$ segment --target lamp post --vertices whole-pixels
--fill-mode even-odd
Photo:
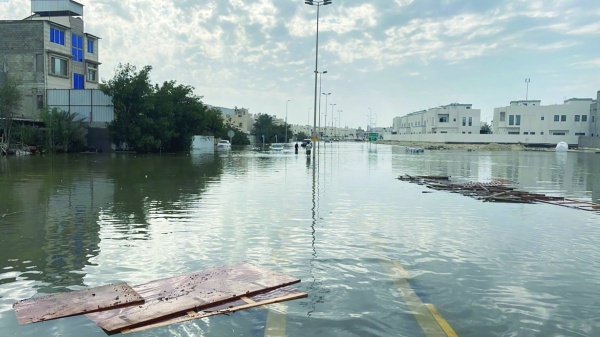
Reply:
[[[369,115],[369,120],[367,128],[367,131],[370,131],[372,118],[371,115],[372,117],[372,110],[370,106],[369,108],[368,108],[370,112]]]
[[[288,136],[287,138],[288,130],[287,120],[288,108],[288,103],[292,100],[288,99],[286,102],[286,109],[285,126],[285,143],[289,142],[288,141]]]
[[[526,78],[525,80],[526,86],[526,102],[528,99],[528,86],[530,82],[530,78]]]
[[[315,71],[314,69],[315,79],[314,100],[313,132],[312,137],[314,142],[316,135],[316,128],[317,98],[317,86],[318,64],[318,53],[319,31],[319,21],[320,7],[331,4],[333,0],[305,0],[305,4],[313,6],[317,6],[316,33],[316,40],[315,63]],[[313,158],[315,155],[316,151],[313,151]]]
[[[323,96],[324,94],[326,98],[326,102],[325,117],[325,122],[324,120],[325,128],[325,134],[327,134],[327,108],[328,102],[327,104],[328,96],[332,94],[330,93],[322,93]]]
[[[342,137],[343,133],[341,131],[341,112],[344,110],[338,110],[338,117],[339,115],[338,122],[338,127],[340,130],[340,134]]]
[[[319,95],[319,115],[318,130],[318,134],[320,140],[321,134],[321,95]],[[328,72],[326,71],[321,71],[323,72],[319,72],[319,92],[322,93],[322,74],[326,74]]]
[[[335,132],[336,135],[337,133],[334,126],[335,122],[334,124],[334,106],[337,104],[333,104],[333,103],[329,105],[332,107],[332,114],[331,112],[332,120],[332,135]]]

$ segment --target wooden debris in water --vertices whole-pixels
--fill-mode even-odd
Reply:
[[[488,202],[525,203],[545,203],[584,210],[591,211],[600,211],[600,205],[589,202],[570,199],[562,197],[554,197],[536,193],[531,193],[517,190],[511,185],[516,184],[510,180],[500,179],[496,179],[490,182],[469,182],[463,183],[451,181],[450,176],[411,176],[406,174],[396,178],[399,180],[424,185],[432,189],[449,191],[454,193],[458,193]]]
[[[25,324],[44,321],[59,318],[88,313],[127,306],[136,305],[144,303],[144,299],[128,285],[124,282],[119,284],[107,285],[99,287],[82,290],[56,294],[35,298],[28,299],[13,303],[13,307],[19,324]]]
[[[122,309],[99,312],[85,315],[108,333],[117,333],[122,330],[135,328],[178,316],[192,310],[200,310],[221,303],[267,291],[300,282],[297,278],[277,273],[248,264],[219,267],[190,274],[163,279],[132,287],[146,300],[145,304]]]
[[[207,307],[200,310],[193,310],[180,314],[179,316],[160,321],[158,321],[132,329],[125,329],[121,331],[123,334],[142,331],[174,324],[181,323],[211,316],[225,314],[229,314],[238,311],[281,302],[308,297],[307,293],[297,291],[287,287],[277,289],[264,293],[249,296],[245,296],[214,306]]]

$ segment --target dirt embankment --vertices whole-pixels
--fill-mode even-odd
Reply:
[[[500,144],[496,143],[482,144],[450,144],[440,143],[418,142],[389,141],[380,141],[377,143],[422,148],[426,150],[456,150],[479,151],[517,151],[530,150],[547,151],[550,149],[542,148],[528,148],[521,144]]]

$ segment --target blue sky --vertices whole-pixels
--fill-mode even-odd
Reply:
[[[366,1],[334,0],[332,5],[321,7],[319,55],[319,70],[329,72],[322,76],[322,92],[332,92],[328,99],[328,124],[333,109],[342,126],[366,127],[370,110],[377,126],[391,126],[393,118],[415,111],[454,102],[469,103],[482,110],[482,120],[490,122],[494,107],[509,105],[510,100],[525,99],[525,78],[530,78],[529,99],[542,99],[542,104],[559,104],[568,97],[595,97],[600,85],[600,2],[596,0],[379,0]],[[87,32],[100,37],[101,78],[110,79],[118,62],[153,66],[152,81],[159,82],[172,79],[193,86],[206,104],[228,107],[246,107],[253,113],[266,113],[284,118],[288,98],[288,119],[290,123],[312,124],[315,54],[316,7],[305,5],[303,0],[183,0],[179,1],[137,0],[82,0]],[[30,14],[29,0],[2,0],[0,4],[0,19],[21,19]],[[324,121],[325,102],[323,98],[321,112]]]

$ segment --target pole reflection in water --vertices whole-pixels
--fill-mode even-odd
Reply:
[[[312,249],[309,272],[312,279],[308,293],[316,295],[310,296],[310,308],[307,314],[309,318],[316,309],[316,304],[323,300],[321,296],[316,296],[318,287],[319,288],[317,279],[315,276],[315,265],[317,262],[318,256],[316,248],[316,228],[319,211],[319,188],[317,171],[317,167],[320,160],[320,155],[315,157],[315,161],[312,166],[312,185],[311,194],[312,198],[311,217],[311,235],[312,239],[311,244]],[[310,162],[310,159],[307,160],[307,166]]]

